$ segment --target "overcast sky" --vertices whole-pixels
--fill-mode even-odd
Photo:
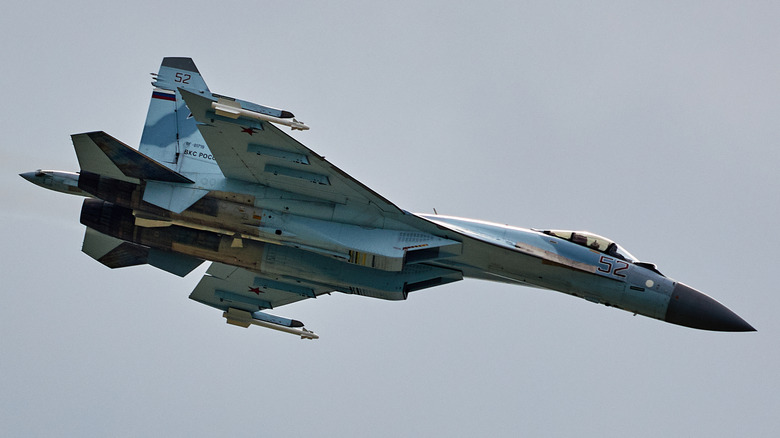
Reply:
[[[2,241],[0,328],[0,431],[9,436],[415,436],[778,436],[780,404],[780,293],[776,283],[780,189],[780,7],[773,2],[322,2],[182,2],[56,2],[28,1],[5,5],[0,17],[3,138],[0,142],[0,234]],[[16,174],[41,168],[78,171],[70,134],[100,129],[137,147],[152,89],[148,73],[156,72],[163,56],[192,56],[212,91],[291,111],[313,129],[293,135],[348,173],[407,210],[477,218],[526,227],[584,229],[610,237],[669,276],[715,297],[758,329],[756,333],[712,333],[671,325],[554,292],[469,280],[414,293],[403,303],[336,294],[279,308],[276,313],[303,321],[322,338],[312,342],[267,329],[226,326],[220,312],[186,298],[206,269],[205,265],[183,279],[147,266],[111,270],[81,253],[80,199],[37,188]]]

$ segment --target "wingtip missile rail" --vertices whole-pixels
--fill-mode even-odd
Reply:
[[[223,312],[223,316],[228,324],[239,326],[246,328],[250,325],[255,325],[300,336],[303,339],[320,339],[317,334],[304,328],[300,321],[278,317],[260,312],[256,312],[252,313],[231,307],[227,311]]]

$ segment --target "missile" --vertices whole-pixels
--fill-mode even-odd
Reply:
[[[241,107],[239,103],[221,99],[217,102],[212,102],[211,108],[215,110],[217,115],[234,119],[236,119],[241,116],[253,119],[271,122],[291,127],[294,130],[306,130],[310,129],[307,125],[294,119],[276,117],[245,109]]]
[[[223,312],[223,316],[228,324],[236,325],[246,328],[250,325],[255,325],[271,329],[301,336],[301,339],[319,339],[317,334],[304,328],[303,323],[299,321],[275,316],[259,312],[250,313],[250,312],[230,307],[227,311]]]

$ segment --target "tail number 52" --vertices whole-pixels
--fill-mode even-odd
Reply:
[[[191,80],[191,76],[192,75],[184,73],[178,72],[175,74],[175,78],[174,81],[178,83],[189,84],[190,78]]]
[[[625,271],[627,271],[629,266],[628,262],[622,260],[618,260],[602,255],[599,261],[598,271],[618,277],[622,278],[626,277]]]

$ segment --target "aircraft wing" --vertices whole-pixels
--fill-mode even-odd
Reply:
[[[190,295],[191,299],[222,310],[233,308],[254,312],[259,310],[270,309],[309,298],[315,298],[319,295],[333,291],[333,287],[305,283],[301,283],[299,278],[286,282],[281,279],[273,279],[256,272],[252,272],[245,269],[216,262],[213,262],[199,283]]]
[[[382,215],[404,213],[397,206],[347,174],[269,122],[238,115],[232,117],[212,108],[218,103],[224,103],[226,98],[201,95],[183,89],[179,89],[193,116],[199,124],[199,129],[222,172],[226,177],[257,184],[294,193],[318,200],[357,206],[373,206],[381,210]],[[227,101],[233,105],[241,105],[235,101]]]
[[[286,282],[270,278],[254,272],[221,263],[214,262],[189,297],[203,304],[222,310],[227,323],[244,327],[256,325],[298,335],[303,339],[318,339],[317,335],[304,327],[302,322],[265,313],[261,310],[269,309],[326,293],[334,290],[329,287],[291,281]]]

